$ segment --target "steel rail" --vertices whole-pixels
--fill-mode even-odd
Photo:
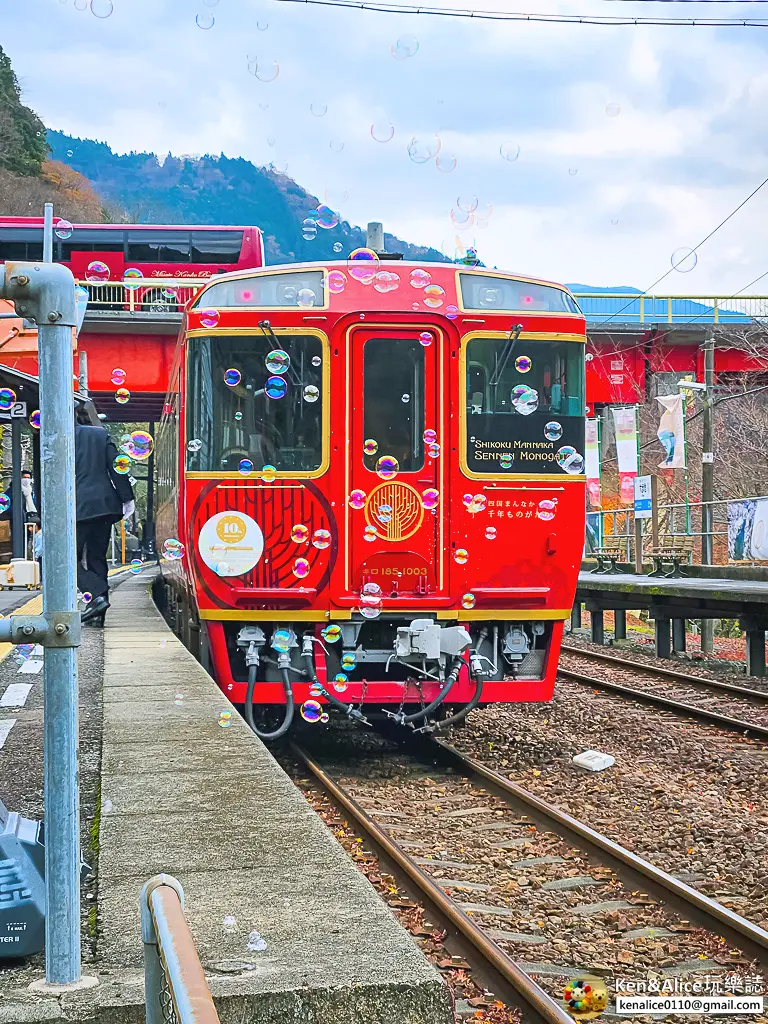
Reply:
[[[749,733],[768,741],[768,727],[734,718],[699,707],[670,699],[645,690],[638,690],[626,686],[558,667],[558,674],[586,686],[599,688],[667,710],[698,719],[709,724],[715,724],[727,729],[744,733]]]
[[[433,739],[415,749],[430,752],[433,759],[448,765],[531,817],[549,831],[553,831],[604,865],[608,865],[624,882],[649,893],[681,912],[682,916],[723,937],[759,962],[764,968],[768,967],[768,931],[743,917],[581,822],[564,811],[523,788],[476,760],[461,753],[444,740]]]
[[[430,912],[460,938],[459,946],[473,968],[494,993],[520,1007],[541,1024],[573,1024],[571,1017],[491,939],[461,910],[461,909],[369,815],[298,745],[291,743],[292,752],[311,773],[334,802],[366,836],[381,857],[390,864],[416,898],[428,905]]]
[[[625,669],[644,671],[651,675],[657,675],[676,680],[689,684],[694,684],[719,690],[739,696],[764,702],[768,702],[768,691],[757,690],[705,677],[696,676],[660,666],[654,666],[632,661],[627,661],[611,654],[571,646],[563,643],[560,650],[564,653],[579,656],[618,665]]]

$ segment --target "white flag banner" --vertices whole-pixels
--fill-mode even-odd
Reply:
[[[657,401],[660,405],[662,410],[657,435],[666,453],[665,459],[659,464],[659,468],[666,469],[686,469],[686,447],[683,396],[678,394],[667,396],[657,397]]]

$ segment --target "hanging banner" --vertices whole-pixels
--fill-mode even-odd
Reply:
[[[634,505],[634,480],[638,473],[638,446],[637,413],[636,408],[612,408],[615,429],[620,488],[620,500],[623,505]]]
[[[587,419],[585,425],[585,461],[586,485],[590,506],[597,508],[601,507],[600,451],[599,440],[599,421],[595,419]]]
[[[657,397],[656,401],[660,404],[662,411],[657,436],[665,451],[666,456],[663,462],[659,464],[659,469],[686,469],[686,446],[683,398],[681,394]]]
[[[768,560],[768,499],[761,498],[757,500],[751,500],[728,502],[727,508],[728,528],[728,560]]]

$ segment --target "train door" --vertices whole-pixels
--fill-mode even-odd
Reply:
[[[428,325],[413,328],[355,327],[350,335],[348,376],[349,450],[347,456],[347,532],[348,543],[347,590],[357,594],[364,582],[378,582],[385,597],[402,597],[404,608],[427,604],[446,593],[444,487],[447,480],[445,465],[445,417],[446,339],[438,328]]]

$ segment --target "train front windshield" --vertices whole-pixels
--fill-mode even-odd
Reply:
[[[468,342],[466,349],[466,462],[471,471],[481,473],[511,472],[520,473],[582,473],[584,464],[584,345],[574,341],[545,341],[525,339],[476,337]]]
[[[211,473],[247,471],[249,462],[257,473],[265,466],[273,466],[277,472],[304,473],[320,470],[323,459],[323,353],[321,339],[314,335],[281,335],[277,340],[260,333],[190,338],[188,349],[186,470]]]

